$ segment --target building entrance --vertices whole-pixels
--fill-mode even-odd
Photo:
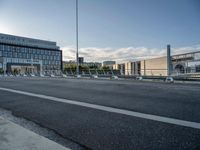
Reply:
[[[37,69],[38,71],[37,66],[17,66],[13,65],[15,66],[11,66],[11,72],[15,74],[37,74],[38,73]]]
[[[38,64],[30,65],[32,64],[16,64],[8,63],[7,66],[7,71],[8,73],[17,74],[36,74],[40,73],[40,65]]]

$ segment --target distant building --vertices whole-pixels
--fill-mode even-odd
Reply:
[[[171,59],[172,59],[173,71],[174,74],[192,73],[200,73],[200,51],[196,51],[198,52],[184,53],[186,54],[173,55]]]
[[[123,74],[128,75],[133,75],[152,76],[167,76],[168,74],[168,65],[167,56],[163,56],[163,57],[154,58],[142,60],[141,61],[127,62],[123,64],[114,64],[113,66],[113,70],[120,70],[120,74],[123,75]],[[170,61],[170,73],[171,75],[175,75],[191,73],[200,73],[200,51],[196,51],[196,52],[185,53],[183,54],[173,55],[169,57]]]
[[[140,71],[141,67],[140,69],[140,63],[142,62],[139,61],[135,61],[137,62],[129,62],[125,63],[125,75],[140,75],[141,72]]]
[[[79,63],[80,66],[85,66],[85,67],[98,69],[103,65],[101,63],[97,62],[84,62],[81,64]],[[63,61],[63,68],[67,68],[74,67],[77,65],[75,61]]]
[[[141,63],[141,75],[152,76],[167,76],[167,57],[162,57],[158,58],[154,58],[140,61]]]
[[[80,57],[78,58],[79,64],[79,65],[83,65],[84,63],[84,57]]]
[[[134,67],[134,62],[126,62],[125,65],[125,75],[134,75],[133,69],[134,71],[133,65]]]
[[[113,66],[113,70],[119,70],[121,75],[125,75],[125,64],[114,64]]]
[[[172,67],[171,74],[174,75],[184,74],[191,73],[200,73],[200,51],[196,51],[198,52],[192,52],[183,54],[173,55],[171,57]],[[167,76],[167,57],[165,56],[163,57],[148,59],[140,61],[141,63],[141,75],[154,76]]]
[[[102,63],[96,62],[84,62],[83,65],[89,67],[90,68],[94,68],[99,69],[102,65]]]
[[[102,64],[102,66],[106,66],[110,68],[111,70],[113,66],[113,65],[117,63],[114,61],[104,61]]]
[[[192,73],[196,73],[200,72],[200,51],[196,51],[198,52],[185,53],[185,54],[172,55],[171,57],[172,65],[172,69],[171,74],[174,75]],[[141,75],[146,75],[167,76],[167,57],[165,56],[163,57],[155,58],[144,60],[141,61]]]
[[[42,73],[51,74],[59,74],[62,68],[62,52],[58,46],[57,47],[56,42],[47,41],[36,39],[29,38],[10,35],[0,33],[0,67],[4,72],[5,73],[12,73],[14,72],[20,74]]]

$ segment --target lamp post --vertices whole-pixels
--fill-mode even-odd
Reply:
[[[79,74],[79,56],[78,49],[79,51],[78,38],[78,0],[76,0],[76,59],[77,63],[76,67],[76,71],[77,77]]]

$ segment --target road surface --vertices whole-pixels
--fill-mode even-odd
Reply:
[[[152,150],[160,149],[165,150],[189,149],[187,150],[200,149],[200,86],[193,84],[171,84],[151,82],[145,82],[126,80],[128,81],[106,80],[72,79],[50,78],[8,78],[2,77],[0,80],[0,107],[7,109],[12,111],[14,115],[30,120],[42,126],[52,130],[66,138],[78,143],[87,149],[102,150],[115,150],[120,149],[126,150],[130,149],[139,150],[145,149]]]

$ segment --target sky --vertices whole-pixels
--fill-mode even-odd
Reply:
[[[120,62],[129,61],[151,57],[166,55],[166,45],[171,44],[173,54],[181,53],[200,50],[200,0],[79,0],[79,48],[80,56],[84,57],[86,61],[96,61],[113,60]],[[75,26],[76,22],[75,12],[75,0],[0,0],[0,33],[10,34],[47,40],[56,41],[63,51],[63,60],[71,60],[75,59],[76,39],[76,30]]]

